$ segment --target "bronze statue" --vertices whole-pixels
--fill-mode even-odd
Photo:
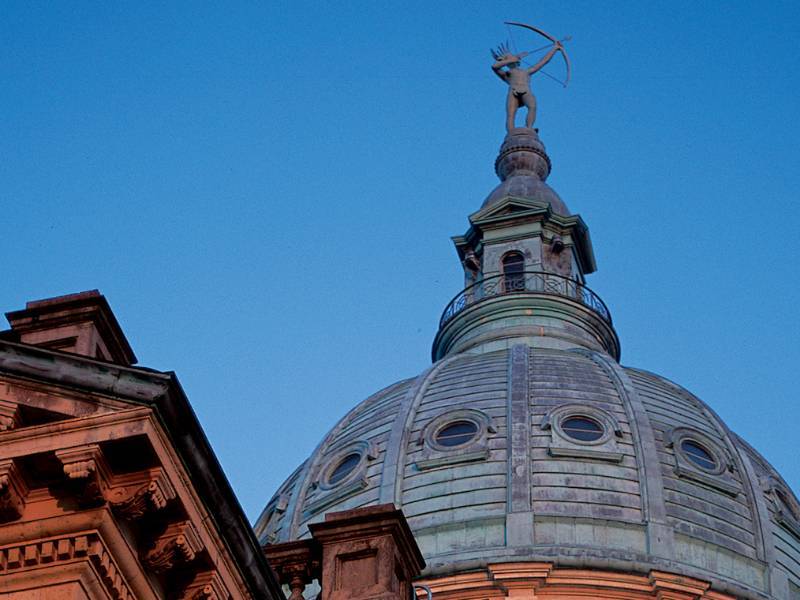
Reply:
[[[530,76],[539,71],[552,59],[556,52],[560,52],[565,60],[567,68],[567,81],[562,83],[566,87],[570,74],[570,67],[568,58],[560,41],[539,29],[522,23],[508,22],[507,25],[515,25],[529,29],[544,36],[552,42],[552,47],[536,64],[528,68],[521,68],[521,62],[530,52],[512,53],[506,44],[502,44],[495,50],[491,51],[495,61],[492,67],[495,74],[508,84],[509,88],[506,105],[506,129],[510,132],[515,126],[515,119],[518,109],[523,106],[527,107],[526,127],[531,129],[536,117],[536,99],[530,87]]]

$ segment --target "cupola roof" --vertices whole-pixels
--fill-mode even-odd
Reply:
[[[570,214],[566,205],[555,191],[545,182],[551,171],[551,162],[538,135],[538,130],[529,128],[517,128],[510,131],[504,140],[495,163],[495,172],[501,181],[484,200],[482,209],[497,203],[508,197],[524,198],[548,206],[557,214],[566,216]]]

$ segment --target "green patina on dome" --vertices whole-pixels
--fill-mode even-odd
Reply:
[[[270,501],[255,526],[263,544],[308,537],[308,524],[322,520],[326,512],[392,502],[403,510],[426,558],[428,575],[463,572],[491,563],[530,560],[552,561],[559,565],[638,572],[660,569],[711,581],[713,589],[746,598],[792,598],[790,589],[800,584],[800,504],[776,471],[693,394],[660,376],[619,365],[620,347],[608,309],[583,281],[596,267],[587,228],[544,183],[551,165],[534,130],[512,130],[501,148],[496,167],[502,182],[471,220],[467,234],[453,238],[465,273],[465,290],[446,308],[433,348],[434,365],[417,377],[396,383],[362,402],[341,420]],[[449,448],[437,435],[450,424],[467,422],[474,437]],[[356,453],[358,464],[333,485],[329,474]],[[525,261],[521,273],[504,271],[504,259],[512,253]],[[600,435],[574,435],[582,419],[603,430]],[[517,187],[503,185],[517,177],[530,178]],[[710,457],[698,461],[691,451]]]

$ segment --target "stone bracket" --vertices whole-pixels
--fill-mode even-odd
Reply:
[[[69,482],[75,485],[78,489],[76,495],[81,506],[95,506],[103,503],[110,479],[110,470],[105,461],[102,451],[98,445],[92,444],[85,446],[60,450],[56,450],[55,454],[58,460],[62,463],[64,472]]]
[[[107,491],[106,497],[113,511],[122,518],[128,520],[138,519],[149,513],[164,509],[170,502],[176,498],[176,492],[162,468],[152,469],[150,479],[144,485],[140,483],[115,487]]]
[[[207,571],[197,574],[194,579],[186,588],[183,594],[180,596],[181,600],[229,600],[230,593],[219,575],[216,571]]]
[[[651,571],[650,576],[650,580],[655,592],[655,597],[659,600],[694,600],[698,598],[703,598],[710,587],[710,583],[686,577],[679,575],[657,571]]]
[[[0,523],[6,522],[21,517],[23,511],[28,490],[21,473],[16,464],[12,459],[8,459],[0,461]]]
[[[5,400],[0,400],[0,433],[9,430],[13,429],[19,425],[19,404]]]
[[[155,573],[164,573],[177,567],[192,562],[204,548],[198,532],[190,520],[171,524],[166,529],[155,541],[151,549],[142,556],[142,561],[144,565]]]

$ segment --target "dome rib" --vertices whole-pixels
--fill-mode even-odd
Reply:
[[[399,467],[405,463],[406,449],[408,445],[411,426],[418,407],[430,383],[443,368],[455,360],[459,355],[449,357],[434,364],[416,378],[406,394],[400,406],[389,436],[380,487],[380,503],[393,502],[398,508],[402,508],[402,491],[403,475]]]
[[[778,598],[791,598],[789,578],[786,572],[781,568],[777,549],[778,541],[773,531],[778,526],[770,516],[770,510],[765,496],[763,484],[759,485],[763,488],[755,494],[760,520],[764,528],[765,550],[766,561],[769,566],[769,583],[772,594]],[[790,488],[782,477],[763,456],[744,439],[732,432],[732,435],[752,482],[761,482],[761,477],[772,478],[780,482],[782,486],[796,498]]]
[[[726,448],[736,463],[735,467],[740,475],[742,489],[746,497],[752,520],[756,545],[756,557],[760,560],[773,564],[774,556],[769,560],[768,555],[764,524],[758,504],[763,494],[754,487],[758,480],[751,465],[746,464],[739,447],[735,442],[734,435],[717,413],[695,395],[678,384],[662,376],[640,369],[635,370],[656,377],[669,386],[680,396],[692,403],[696,408],[702,412],[719,434]]]
[[[303,513],[301,504],[305,499],[310,487],[313,474],[317,472],[329,446],[336,438],[337,434],[343,430],[348,424],[379,398],[389,394],[401,387],[408,384],[409,380],[402,380],[383,389],[372,395],[349,411],[327,434],[313,452],[310,459],[306,461],[304,471],[300,474],[299,483],[295,485],[286,513],[291,517],[290,527],[288,527],[288,540],[298,539],[301,521]]]
[[[740,445],[736,444],[737,452],[746,472],[748,482],[752,492],[755,505],[754,515],[757,519],[763,553],[763,560],[767,563],[769,570],[769,584],[773,595],[779,596],[777,586],[779,579],[774,571],[777,563],[777,557],[774,544],[771,539],[772,537],[771,530],[767,538],[767,529],[770,525],[770,518],[763,492],[755,487],[759,480],[754,467],[747,453]]]
[[[507,546],[532,546],[534,542],[534,513],[532,509],[532,489],[530,424],[531,416],[530,375],[531,359],[534,349],[524,344],[516,344],[510,349],[508,362],[507,437],[508,466],[507,471]]]
[[[607,355],[602,353],[580,349],[573,350],[589,357],[604,369],[615,385],[629,414],[629,420],[637,449],[640,478],[640,491],[642,499],[644,518],[647,524],[648,549],[651,554],[667,558],[674,555],[674,536],[672,528],[668,525],[666,506],[663,490],[664,484],[655,436],[649,417],[636,389],[624,369]]]
[[[307,537],[307,525],[323,518],[325,512],[389,502],[401,505],[429,565],[424,574],[440,576],[486,567],[490,563],[540,560],[577,568],[615,568],[643,573],[656,568],[714,582],[714,589],[747,599],[788,598],[790,584],[800,582],[800,538],[782,511],[772,480],[782,481],[770,464],[727,428],[718,415],[693,394],[669,380],[643,370],[621,367],[609,355],[586,348],[551,348],[516,344],[486,352],[455,353],[437,362],[419,376],[385,388],[353,409],[332,429],[310,457],[269,502],[255,529],[264,544]],[[482,435],[463,451],[442,451],[432,442],[439,423],[464,417],[485,418]],[[572,443],[559,427],[571,412],[601,421],[607,434],[597,446]],[[721,469],[730,463],[734,470],[699,472],[681,455],[680,436],[688,432],[712,450]],[[327,484],[324,476],[350,447],[361,443],[369,448],[358,475],[338,486]]]

